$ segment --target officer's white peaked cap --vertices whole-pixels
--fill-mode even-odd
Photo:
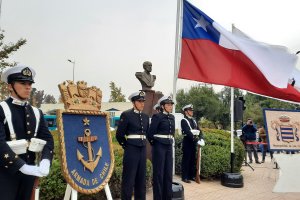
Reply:
[[[139,100],[140,102],[140,100],[145,101],[145,92],[143,91],[138,91],[140,92],[135,92],[131,94],[128,98],[129,100],[133,102],[134,101],[135,101]]]
[[[189,110],[193,110],[193,105],[191,104],[187,104],[189,105],[185,105],[182,109],[182,111]]]
[[[160,105],[168,104],[171,103],[169,104],[174,104],[174,103],[171,96],[165,96],[161,97],[158,101],[159,106]]]
[[[20,65],[16,65],[18,66],[6,68],[3,72],[1,76],[1,81],[8,83],[10,83],[14,81],[28,81],[34,83],[34,78],[36,73],[35,73],[34,69],[28,66]]]
[[[157,103],[157,105],[156,103],[153,107],[153,110],[155,110],[161,106]]]

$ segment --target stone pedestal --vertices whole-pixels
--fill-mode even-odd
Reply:
[[[150,118],[151,118],[153,114],[157,111],[153,110],[153,107],[157,102],[163,95],[160,91],[148,90],[143,90],[146,94],[145,99],[146,99],[144,108],[143,113],[147,114]]]
[[[153,110],[153,107],[157,102],[163,95],[162,92],[158,91],[150,90],[142,90],[146,93],[145,100],[146,98],[145,105],[143,111],[143,113],[147,114],[151,119],[152,117],[152,115],[157,111]],[[147,158],[152,161],[151,145],[147,140],[147,145],[146,150],[147,154]]]

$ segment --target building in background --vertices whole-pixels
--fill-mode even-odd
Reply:
[[[110,127],[114,128],[117,127],[118,123],[119,122],[121,113],[124,111],[132,108],[132,103],[130,102],[102,102],[101,111],[103,112],[107,112],[109,113],[110,123]],[[40,110],[41,109],[45,114],[45,118],[48,123],[49,130],[55,130],[56,128],[56,110],[59,109],[64,109],[64,104],[60,103],[62,104],[41,104]]]

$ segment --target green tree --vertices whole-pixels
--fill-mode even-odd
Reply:
[[[111,93],[110,97],[109,102],[126,102],[125,95],[122,94],[121,87],[117,87],[115,83],[111,81],[110,84]]]
[[[54,96],[52,95],[46,94],[44,97],[43,103],[50,104],[56,104],[57,102]]]
[[[44,100],[44,91],[42,90],[37,90],[36,88],[32,88],[31,94],[29,99],[29,103],[34,106],[39,108],[40,107]]]
[[[4,31],[0,31],[0,69],[1,75],[4,68],[5,69],[7,67],[11,67],[15,65],[16,65],[16,63],[7,61],[7,60],[12,53],[16,51],[23,45],[26,43],[26,40],[21,38],[15,43],[4,44]],[[0,100],[3,100],[7,98],[9,94],[9,92],[7,88],[7,84],[3,82],[0,82]]]
[[[230,109],[231,97],[231,87],[224,87],[219,93],[220,99],[222,100],[223,104],[226,108]],[[239,97],[243,96],[242,90],[238,89],[239,88],[234,88],[234,97],[235,99]]]
[[[219,98],[219,95],[215,93],[211,85],[205,84],[207,85],[200,85],[200,84],[196,86],[192,86],[188,92],[184,92],[183,90],[179,90],[177,93],[177,99],[176,97],[177,102],[176,109],[177,112],[182,112],[181,109],[183,106],[190,103],[194,105],[194,116],[198,121],[202,117],[204,117],[210,121],[214,123],[216,129],[222,120],[223,115],[224,111],[224,106]]]
[[[222,101],[223,105],[223,110],[221,113],[222,116],[220,116],[220,124],[222,124],[223,128],[229,128],[230,124],[230,115],[231,97],[231,87],[224,87],[218,94],[221,101]],[[236,99],[243,96],[242,90],[238,89],[239,88],[234,88],[234,99]]]
[[[244,113],[244,119],[250,118],[254,119],[252,120],[259,125],[263,125],[264,124],[263,111],[264,108],[279,109],[284,109],[293,110],[298,109],[298,105],[270,98],[264,97],[250,93],[245,94],[245,99],[246,109]]]

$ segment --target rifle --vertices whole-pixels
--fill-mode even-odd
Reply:
[[[38,200],[39,198],[39,189],[40,191],[39,184],[39,179],[37,176],[36,179],[35,179],[33,188],[31,196],[31,200]]]
[[[198,143],[197,148],[197,156],[196,167],[196,171],[195,182],[199,184],[200,184],[200,180],[201,164],[201,147]]]
[[[40,187],[39,186],[39,177],[36,177],[34,183],[31,195],[31,199],[29,200],[39,200]],[[40,163],[41,159],[41,153],[39,152],[40,153],[36,153],[36,163]]]

